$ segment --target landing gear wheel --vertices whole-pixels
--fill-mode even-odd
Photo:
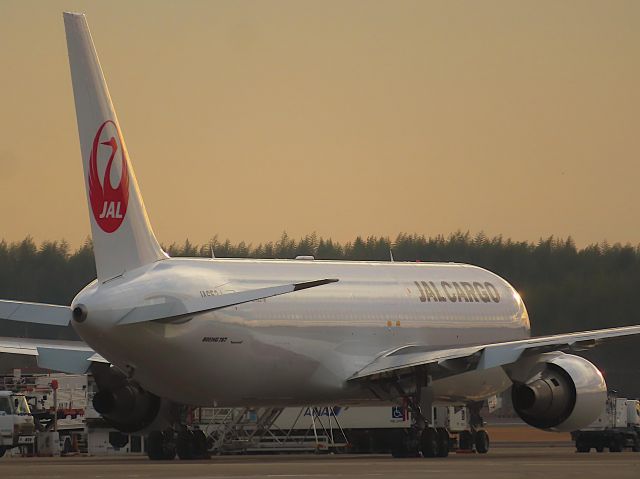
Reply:
[[[401,429],[394,429],[391,435],[391,453],[392,457],[397,458],[406,458],[408,455],[408,451],[406,437],[406,432]]]
[[[163,440],[163,436],[162,432],[158,431],[152,431],[147,438],[147,450],[148,456],[150,460],[159,460],[163,459],[162,444]]]
[[[459,450],[470,451],[473,449],[473,437],[470,431],[465,430],[459,433],[458,441],[459,439],[458,448]]]
[[[439,435],[437,430],[429,427],[423,430],[420,443],[422,455],[424,458],[428,458],[435,457],[439,456],[439,448],[440,442]]]
[[[419,449],[419,442],[416,437],[416,432],[412,429],[408,430],[398,429],[393,432],[392,436],[391,451],[392,457],[397,458],[417,457]]]
[[[193,449],[194,459],[205,459],[209,458],[207,443],[207,438],[202,430],[193,430]]]
[[[0,458],[4,456],[6,449],[4,447],[0,447]]]
[[[478,430],[475,434],[474,440],[475,444],[476,452],[480,454],[485,454],[489,451],[490,443],[488,433],[484,430]]]
[[[438,436],[438,452],[437,457],[448,457],[450,449],[450,437],[448,432],[446,428],[438,428],[436,429]]]
[[[173,440],[173,431],[152,431],[147,438],[147,450],[149,459],[154,460],[174,460],[176,453],[175,443]]]
[[[178,456],[180,460],[189,460],[194,459],[194,437],[193,432],[185,429],[178,432],[176,443],[176,451]]]

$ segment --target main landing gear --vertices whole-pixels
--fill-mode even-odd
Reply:
[[[167,430],[165,431],[152,431],[147,438],[147,453],[150,460],[173,460],[176,455],[176,444],[174,430]]]
[[[150,432],[147,438],[146,445],[147,453],[150,460],[173,460],[177,457],[181,460],[189,460],[210,459],[210,454],[207,439],[203,431],[198,428],[193,426],[193,408],[185,406],[177,410],[172,417],[171,426],[164,430]]]
[[[421,432],[414,428],[408,429],[398,429],[393,432],[391,455],[396,458],[419,457],[428,458],[447,457],[451,451],[475,452],[481,454],[485,454],[489,451],[490,443],[489,436],[485,429],[473,430],[467,430],[457,433],[457,440],[451,436],[448,430],[442,427],[425,427]]]
[[[391,454],[396,458],[419,457],[421,456],[425,458],[447,457],[451,448],[452,440],[446,428],[442,428],[426,427],[421,430],[413,427],[407,430],[401,429],[394,431]]]
[[[418,457],[422,456],[426,458],[439,457],[447,457],[450,449],[450,439],[448,431],[444,428],[438,428],[428,427],[420,431],[414,428],[407,430],[399,429],[394,432],[393,443],[391,452],[393,457],[397,458]]]
[[[154,460],[173,460],[177,455],[179,459],[184,460],[208,459],[209,456],[206,437],[202,430],[194,429],[190,429],[185,426],[181,426],[177,432],[172,429],[161,431],[154,431],[150,433],[147,439],[147,451],[149,459]]]
[[[397,382],[394,386],[400,395],[405,398],[407,407],[411,413],[412,424],[410,429],[399,429],[393,432],[391,454],[397,458],[415,457],[434,458],[439,457],[443,458],[448,456],[450,451],[457,450],[484,454],[488,452],[490,443],[488,434],[482,427],[484,423],[479,413],[482,403],[474,403],[469,405],[469,429],[458,432],[457,442],[445,427],[434,427],[433,403],[430,399],[430,390],[426,387],[416,388],[414,394],[408,395]],[[430,417],[426,417],[423,411],[428,412]]]

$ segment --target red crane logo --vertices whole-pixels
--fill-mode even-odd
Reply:
[[[88,178],[89,186],[89,197],[94,219],[101,229],[107,233],[113,233],[120,227],[126,215],[129,196],[129,177],[127,161],[120,132],[115,123],[108,119],[98,129],[94,138],[91,152]],[[102,181],[100,181],[98,169],[98,154],[101,147],[110,147],[109,157]],[[121,163],[121,170],[119,183],[114,188],[111,181],[113,162],[119,156]],[[104,130],[109,124],[111,128]]]

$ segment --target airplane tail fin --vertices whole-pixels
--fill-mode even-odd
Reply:
[[[102,282],[120,275],[129,270],[166,258],[152,231],[104,77],[84,14],[64,12],[64,20],[83,165],[88,202],[98,280]]]

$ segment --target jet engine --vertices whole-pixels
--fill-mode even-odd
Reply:
[[[161,408],[161,399],[151,393],[144,390],[135,383],[129,383],[115,390],[106,389],[101,390],[94,395],[93,402],[94,409],[113,426],[119,430],[126,433],[135,432],[146,428],[151,425],[158,416]]]
[[[161,430],[171,425],[173,412],[172,404],[168,401],[163,399],[144,389],[136,382],[128,378],[120,371],[113,367],[103,367],[97,365],[91,369],[99,389],[93,398],[93,407],[110,425],[124,433],[130,433],[148,429]]]
[[[607,388],[604,378],[595,365],[583,358],[574,355],[559,353],[541,355],[529,374],[529,379],[523,382],[514,381],[512,392],[513,407],[523,421],[536,428],[561,432],[573,431],[589,425],[602,413],[607,397]]]

